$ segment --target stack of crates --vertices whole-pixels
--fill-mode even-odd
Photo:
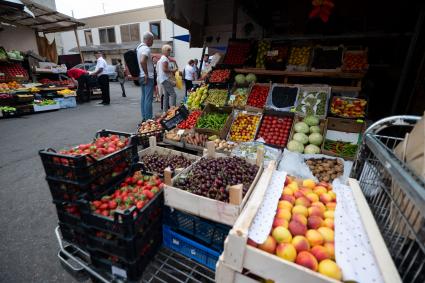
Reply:
[[[163,244],[167,247],[181,254],[194,260],[212,270],[215,270],[216,263],[224,247],[224,241],[228,234],[231,227],[223,224],[218,223],[196,216],[168,207],[164,207]]]
[[[46,178],[57,212],[61,234],[64,240],[88,252],[93,266],[99,270],[130,281],[135,281],[140,278],[148,262],[162,242],[162,219],[163,191],[158,192],[140,211],[135,206],[122,211],[118,211],[112,216],[103,216],[95,213],[91,202],[112,194],[116,191],[125,180],[139,170],[136,137],[132,134],[101,130],[96,134],[96,138],[116,135],[122,140],[128,141],[126,146],[112,153],[96,159],[87,154],[75,156],[60,154],[51,149],[46,149],[39,152],[46,174]]]

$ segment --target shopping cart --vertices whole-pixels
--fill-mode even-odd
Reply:
[[[398,144],[402,141],[405,133],[411,130],[420,117],[412,116],[393,116],[381,120],[373,124],[366,130],[362,145],[351,173],[352,177],[358,179],[362,190],[367,200],[394,262],[403,281],[413,283],[425,282],[425,183],[424,179],[416,175],[406,164],[396,157],[393,151]]]

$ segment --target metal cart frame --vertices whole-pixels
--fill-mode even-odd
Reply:
[[[394,135],[402,136],[407,129],[411,129],[422,117],[412,116],[393,116],[381,120],[373,124],[366,130],[362,145],[351,173],[352,177],[358,179],[362,190],[366,198],[380,230],[394,262],[403,281],[411,283],[425,282],[425,180],[417,175],[403,162],[395,156],[393,149],[405,138]]]

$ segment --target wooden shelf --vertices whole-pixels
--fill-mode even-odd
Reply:
[[[365,73],[351,73],[338,71],[338,72],[333,71],[325,72],[302,72],[290,71],[272,70],[268,70],[256,68],[236,68],[234,72],[241,73],[252,73],[258,75],[269,75],[273,76],[292,77],[317,77],[337,78],[358,79],[362,79],[365,75]]]

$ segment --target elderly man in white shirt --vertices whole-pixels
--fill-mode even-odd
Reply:
[[[150,47],[152,46],[154,37],[151,32],[145,32],[143,35],[143,41],[137,48],[137,57],[139,64],[140,71],[140,75],[139,80],[141,88],[141,105],[142,119],[145,121],[153,118],[153,110],[152,108],[154,88],[154,65],[152,59]]]
[[[102,56],[102,52],[98,51],[94,54],[97,59],[95,71],[90,75],[95,76],[97,76],[97,80],[102,92],[102,102],[99,103],[99,105],[109,105],[110,103],[110,95],[109,82],[109,78],[107,74],[106,73],[107,67],[107,63],[103,57]]]

